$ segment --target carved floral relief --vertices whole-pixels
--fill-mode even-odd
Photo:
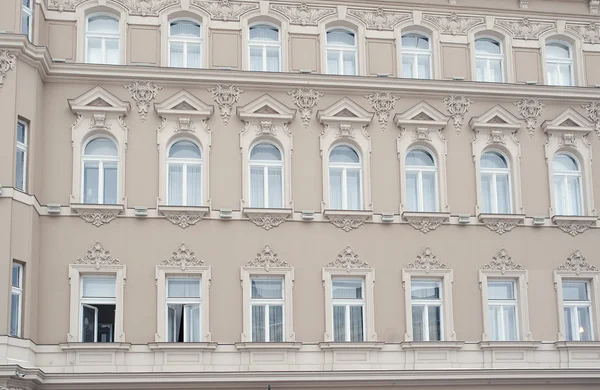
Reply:
[[[146,120],[148,112],[148,108],[151,101],[155,99],[158,91],[164,87],[158,85],[151,81],[135,81],[130,84],[122,86],[129,90],[130,95],[136,103],[138,108],[138,112],[143,123]]]
[[[382,129],[386,129],[388,123],[390,114],[392,110],[396,107],[396,103],[398,99],[397,95],[387,92],[377,92],[366,95],[365,97],[370,103],[372,107],[375,111],[380,125]]]
[[[0,88],[3,86],[5,78],[6,78],[7,74],[10,70],[14,69],[16,65],[16,56],[8,51],[6,50],[0,50]]]
[[[297,6],[281,5],[272,5],[270,8],[282,14],[288,18],[291,24],[302,25],[302,26],[311,25],[316,26],[319,20],[328,15],[335,14],[335,9],[330,9],[310,7],[304,2]]]
[[[175,266],[180,267],[182,271],[191,266],[204,266],[204,261],[199,259],[195,256],[194,252],[189,249],[183,242],[171,255],[170,257],[164,260],[159,264],[162,266]]]
[[[465,114],[469,111],[471,106],[474,102],[470,99],[465,96],[456,96],[452,95],[445,98],[441,101],[445,105],[446,109],[450,114],[453,121],[454,127],[459,135],[460,133],[464,119]]]
[[[526,124],[530,137],[533,137],[537,123],[538,118],[542,115],[543,109],[546,105],[537,98],[525,98],[513,103],[518,109],[522,117],[526,120]]]
[[[96,269],[100,269],[101,266],[114,265],[120,265],[122,264],[120,260],[113,257],[110,253],[100,242],[96,242],[93,247],[89,249],[84,257],[78,258],[75,262],[75,264],[85,264],[94,265]]]
[[[239,20],[241,15],[251,10],[258,8],[258,3],[244,3],[227,0],[210,1],[196,0],[191,0],[192,4],[196,5],[205,10],[210,14],[212,20],[235,21]]]
[[[239,88],[232,85],[224,84],[214,86],[207,90],[212,93],[213,99],[218,105],[220,110],[220,114],[224,124],[226,125],[228,124],[233,106],[239,101],[239,95],[245,91]]]
[[[294,103],[299,109],[304,127],[307,128],[311,120],[313,109],[318,105],[320,98],[325,95],[311,88],[305,89],[301,89],[299,88],[287,93],[290,95]]]

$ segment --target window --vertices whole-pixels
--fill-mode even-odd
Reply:
[[[173,276],[167,278],[167,295],[166,299],[167,309],[167,326],[168,342],[201,342],[201,279],[198,277]]]
[[[481,180],[482,202],[482,213],[492,213],[507,214],[511,213],[511,196],[510,171],[507,160],[502,153],[494,151],[484,152],[481,158],[480,164]]]
[[[360,342],[364,341],[364,311],[365,307],[364,292],[364,279],[338,278],[332,278],[332,300],[333,322],[333,338],[335,342]]]
[[[119,20],[113,16],[105,14],[95,14],[87,17],[86,34],[86,62],[90,63],[105,64],[120,64],[120,33]]]
[[[500,42],[494,39],[488,38],[480,38],[475,40],[476,64],[476,81],[493,82],[503,82],[503,60],[502,47]]]
[[[412,318],[413,324],[413,341],[438,341],[442,340],[442,309],[443,305],[442,296],[442,283],[438,280],[417,280],[411,281]]]
[[[250,153],[249,170],[250,168],[250,207],[257,208],[279,208],[283,207],[283,162],[281,152],[277,147],[269,143],[261,143],[254,146]]]
[[[21,28],[21,33],[26,35],[31,43],[32,40],[32,36],[33,4],[34,0],[22,0],[22,5]]]
[[[434,159],[430,153],[422,149],[413,149],[406,155],[406,173],[407,211],[420,212],[434,212],[438,210],[437,199],[437,168]]]
[[[252,342],[284,342],[284,278],[251,277],[251,295],[250,299],[251,317],[251,338]]]
[[[548,85],[563,86],[569,86],[573,85],[573,58],[571,46],[565,42],[558,41],[556,42],[551,42],[546,44],[546,61],[547,79]]]
[[[567,341],[591,341],[594,339],[591,321],[592,316],[591,305],[590,283],[588,281],[574,280],[563,280],[562,286],[563,300],[564,317],[566,336]]]
[[[263,24],[251,26],[249,29],[249,70],[254,71],[264,71],[279,72],[281,68],[281,45],[280,32],[278,28],[274,26]]]
[[[16,162],[15,183],[17,190],[26,191],[27,176],[28,144],[28,123],[20,120],[17,123],[17,131],[16,154]]]
[[[362,199],[361,166],[359,154],[354,148],[346,145],[340,145],[333,148],[329,155],[329,187],[330,189],[329,200],[330,209],[359,210],[362,208]]]
[[[583,215],[582,198],[582,175],[579,163],[575,157],[569,154],[562,153],[555,155],[552,161],[552,165],[555,205],[555,211],[557,215]]]
[[[169,36],[168,40],[169,52],[169,66],[173,67],[190,68],[201,68],[202,64],[202,46],[201,27],[199,23],[189,20],[176,20],[169,23]]]
[[[102,137],[93,139],[87,143],[84,149],[84,153],[82,158],[83,172],[83,193],[82,195],[83,203],[92,204],[117,204],[118,160],[118,151],[115,142],[107,138]]]
[[[193,142],[185,140],[181,140],[174,143],[169,149],[167,161],[168,188],[167,193],[167,200],[169,205],[194,206],[200,206],[202,203],[201,195],[202,169],[202,162],[200,148]]]
[[[431,46],[429,37],[415,33],[409,33],[402,36],[402,77],[406,78],[431,79]]]
[[[357,51],[356,34],[352,31],[341,29],[332,29],[327,32],[326,37],[326,42],[327,73],[337,75],[357,75]]]
[[[114,342],[115,315],[116,307],[116,290],[115,286],[116,280],[116,276],[100,275],[85,275],[81,277],[81,294],[80,298],[81,310],[81,342]]]
[[[9,335],[19,337],[21,337],[22,321],[23,291],[24,267],[21,263],[13,263],[12,268],[12,282],[11,297],[10,320],[10,324]]]
[[[517,312],[517,297],[514,280],[488,280],[488,309],[490,329],[490,339],[494,341],[515,341],[519,339],[517,331],[518,327]]]

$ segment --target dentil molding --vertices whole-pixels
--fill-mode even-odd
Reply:
[[[122,86],[129,91],[131,98],[133,98],[136,103],[138,108],[138,112],[143,123],[146,120],[148,112],[148,108],[151,101],[155,99],[158,91],[164,87],[158,85],[151,81],[135,81],[130,84],[124,85]]]
[[[3,86],[5,78],[6,78],[7,74],[10,70],[14,69],[16,65],[16,56],[8,51],[6,50],[0,50],[0,88]]]
[[[251,10],[259,8],[258,3],[245,3],[235,2],[228,0],[208,1],[196,0],[192,0],[191,3],[198,6],[208,12],[213,20],[234,21],[238,21],[241,15]]]
[[[558,271],[572,271],[579,275],[583,271],[598,271],[597,267],[588,263],[584,256],[583,256],[579,250],[574,251],[567,259],[565,263],[557,268]]]
[[[205,264],[203,260],[199,259],[195,256],[194,252],[189,249],[184,243],[181,243],[179,247],[171,254],[171,256],[164,260],[159,264],[162,266],[175,266],[180,267],[183,272],[187,267],[202,266]]]
[[[360,269],[371,268],[367,262],[361,261],[359,257],[356,253],[351,247],[352,246],[348,246],[338,254],[335,261],[331,262],[327,264],[326,268],[339,268],[347,270],[349,272],[350,269]]]
[[[297,6],[283,5],[271,5],[271,9],[280,13],[285,16],[289,20],[291,24],[301,25],[303,26],[312,25],[316,26],[319,20],[325,17],[336,13],[335,9],[310,7],[304,2]]]
[[[383,130],[386,130],[391,111],[395,109],[398,98],[397,96],[389,92],[376,92],[364,96],[370,102],[371,106],[375,111],[380,125]]]
[[[533,137],[537,123],[538,118],[542,115],[543,110],[546,105],[537,98],[524,98],[524,99],[517,101],[513,103],[518,109],[521,116],[526,120],[526,124],[530,137]]]
[[[263,268],[268,272],[271,268],[275,268],[290,267],[290,265],[285,261],[279,258],[278,254],[272,250],[270,246],[266,245],[263,250],[259,252],[255,258],[246,262],[245,267]]]
[[[483,270],[494,270],[501,271],[502,274],[506,273],[506,271],[521,270],[525,269],[519,264],[515,263],[505,249],[501,249],[493,258],[491,262],[487,264],[482,267]]]
[[[474,102],[470,99],[465,96],[456,96],[452,95],[447,97],[442,100],[442,103],[445,105],[446,109],[450,114],[453,121],[454,127],[459,135],[460,133],[464,119],[465,114],[469,111],[471,106]]]
[[[428,246],[417,258],[415,262],[409,264],[405,267],[406,269],[423,270],[428,273],[432,270],[448,269],[447,264],[439,261],[436,256]]]
[[[391,11],[386,11],[380,7],[375,10],[351,10],[347,13],[356,17],[365,23],[368,29],[380,30],[393,30],[395,25],[410,18],[410,14],[406,13],[398,13]]]
[[[75,262],[75,264],[85,264],[94,265],[96,269],[100,269],[101,266],[116,265],[120,265],[123,263],[118,259],[113,257],[110,253],[100,242],[96,242],[87,252],[85,256],[78,258]]]
[[[311,88],[305,89],[301,89],[299,88],[288,92],[288,94],[292,99],[294,104],[298,107],[304,127],[307,128],[311,120],[313,109],[318,105],[320,98],[325,95]]]
[[[213,99],[218,105],[220,110],[220,114],[223,122],[226,126],[228,124],[233,106],[235,104],[239,101],[240,94],[244,92],[244,90],[229,84],[221,84],[207,89],[212,93]]]
[[[439,16],[427,14],[423,15],[423,19],[437,26],[442,34],[459,35],[467,35],[467,32],[474,26],[485,23],[483,17],[461,17],[454,12],[447,16]]]
[[[555,25],[554,23],[531,21],[528,17],[520,20],[510,20],[496,19],[495,24],[508,30],[514,38],[526,40],[533,39],[539,39],[540,34],[553,28]]]

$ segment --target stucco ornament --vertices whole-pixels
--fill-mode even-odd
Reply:
[[[319,20],[328,15],[334,14],[336,10],[310,7],[304,2],[297,6],[272,5],[271,8],[276,11],[279,12],[288,18],[291,24],[295,24],[304,26],[309,25],[316,25]]]
[[[398,99],[397,95],[387,92],[376,92],[366,95],[365,97],[370,103],[372,107],[375,111],[377,115],[380,126],[384,130],[386,129],[391,111],[396,107],[396,103]]]
[[[315,107],[318,105],[320,98],[325,95],[311,88],[307,89],[301,89],[299,88],[292,91],[288,92],[292,99],[294,104],[298,107],[300,112],[302,121],[305,128],[308,127],[311,120],[313,109]]]
[[[362,10],[353,10],[349,11],[349,14],[354,15],[365,23],[368,29],[385,30],[393,30],[394,26],[400,22],[409,18],[409,14],[401,14],[393,12],[387,12],[383,10],[384,9],[380,7],[375,10],[370,11]]]
[[[519,3],[520,10],[521,9],[528,9],[529,7],[529,0],[520,0]]]
[[[581,106],[586,110],[586,116],[590,121],[594,123],[595,127],[594,128],[597,136],[600,138],[600,103],[595,102],[590,102]]]
[[[239,88],[232,85],[224,84],[214,86],[207,90],[212,93],[213,99],[218,105],[220,110],[220,114],[224,124],[227,125],[229,121],[233,105],[237,103],[239,99],[240,94],[244,92],[244,90]]]
[[[268,272],[271,268],[286,267],[291,267],[286,261],[280,259],[277,253],[273,251],[269,245],[266,245],[262,251],[258,253],[255,259],[249,260],[245,263],[245,267],[250,267],[263,268]]]
[[[408,221],[409,225],[415,229],[420,231],[425,234],[438,228],[442,224],[442,220],[438,219],[422,218],[412,219]]]
[[[542,115],[543,110],[546,105],[537,98],[525,98],[513,103],[518,109],[521,116],[525,119],[528,132],[529,132],[530,137],[533,137],[537,123],[538,118]]]
[[[447,264],[439,261],[436,256],[429,247],[425,247],[427,248],[419,255],[417,257],[416,261],[407,265],[405,269],[412,269],[425,270],[426,273],[428,273],[432,270],[448,269]]]
[[[365,223],[366,219],[360,217],[356,217],[345,215],[347,216],[335,216],[330,218],[330,222],[335,226],[347,232],[352,231],[350,230],[356,229]]]
[[[210,1],[192,0],[192,4],[196,5],[206,10],[214,20],[233,21],[237,21],[241,15],[253,9],[258,8],[258,3],[253,4],[233,2],[229,0]]]
[[[48,9],[55,9],[59,11],[59,12],[68,11],[73,11],[78,4],[81,3],[86,0],[49,0],[48,5]]]
[[[348,246],[338,254],[336,260],[328,264],[327,264],[326,268],[339,268],[346,269],[349,273],[350,269],[355,269],[370,268],[369,264],[365,262],[360,260],[359,257],[351,247],[352,246]]]
[[[79,215],[83,220],[97,227],[101,226],[109,223],[116,218],[117,214],[115,212],[99,210],[88,210],[80,212]]]
[[[178,226],[184,229],[192,225],[194,225],[202,220],[202,216],[195,214],[189,214],[185,212],[179,213],[169,213],[166,215],[166,219],[173,224]]]
[[[199,259],[195,256],[194,252],[189,249],[183,242],[177,250],[173,251],[172,255],[168,258],[162,261],[159,265],[166,266],[175,266],[180,267],[182,271],[191,266],[204,266],[204,261]]]
[[[572,271],[579,275],[583,271],[598,271],[597,267],[588,263],[584,256],[583,256],[579,250],[574,251],[567,259],[565,263],[557,268],[558,271]]]
[[[465,96],[456,96],[452,95],[445,98],[442,101],[452,118],[454,127],[459,135],[460,134],[465,114],[468,112],[471,106],[474,102],[470,99]]]
[[[138,112],[143,123],[146,120],[148,112],[148,108],[151,101],[155,99],[158,91],[164,87],[158,85],[151,81],[135,81],[130,84],[122,86],[127,89],[128,89],[131,97],[136,103],[138,108]]]
[[[16,65],[16,56],[8,51],[4,50],[0,50],[0,87],[2,87],[7,74],[10,70],[14,69]]]
[[[567,233],[573,237],[583,233],[591,227],[596,222],[590,221],[556,221],[557,226],[564,232]]]
[[[279,216],[274,216],[270,214],[266,214],[264,215],[260,215],[252,216],[249,218],[251,222],[258,226],[259,226],[266,230],[269,230],[280,225],[285,222],[285,217]]]
[[[567,25],[566,29],[574,32],[583,38],[584,43],[596,44],[600,43],[600,25],[595,22],[592,22],[586,25]]]
[[[424,15],[423,19],[428,21],[439,27],[442,34],[461,35],[466,35],[469,29],[474,26],[483,23],[483,18],[460,17],[454,12],[447,16]]]
[[[159,10],[164,8],[169,5],[179,3],[181,0],[123,0],[124,5],[128,8],[131,14],[137,14],[142,16],[153,15],[157,15]]]
[[[484,224],[487,228],[496,233],[502,235],[512,230],[518,225],[518,221],[497,220],[495,221],[486,221]]]
[[[501,249],[493,258],[491,262],[483,266],[482,269],[487,270],[499,270],[503,275],[506,271],[519,270],[525,269],[519,264],[515,263],[505,249]]]
[[[527,40],[532,39],[539,39],[539,35],[544,32],[554,27],[553,23],[536,22],[532,22],[529,18],[525,18],[518,21],[510,20],[496,20],[495,24],[499,26],[503,27],[510,31],[514,38]]]
[[[590,13],[593,14],[598,14],[599,12],[600,4],[600,0],[591,0],[589,1],[589,5]]]
[[[117,265],[121,265],[123,263],[118,259],[113,257],[108,250],[104,248],[100,242],[96,242],[87,252],[85,256],[77,259],[75,264],[87,264],[94,265],[96,269],[100,269],[103,266]]]

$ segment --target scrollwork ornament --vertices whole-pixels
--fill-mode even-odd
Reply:
[[[400,14],[392,12],[387,12],[380,7],[373,11],[359,10],[353,10],[349,11],[349,14],[354,15],[365,23],[368,29],[385,30],[393,30],[394,26],[400,22],[409,18],[409,14]]]
[[[557,268],[558,271],[570,271],[574,272],[578,275],[584,271],[589,271],[596,272],[599,270],[596,266],[589,264],[585,258],[578,249],[570,255],[567,259],[565,263]]]
[[[600,4],[600,0],[591,0],[589,1],[589,5],[590,13],[593,14],[598,14],[599,12]]]
[[[48,4],[48,8],[51,9],[55,9],[59,11],[60,12],[67,11],[71,11],[75,10],[76,5],[83,2],[85,0],[49,0]]]
[[[8,51],[6,50],[0,50],[0,89],[3,85],[6,77],[9,71],[14,69],[16,65],[16,56]]]
[[[196,0],[192,0],[192,4],[196,5],[206,10],[214,20],[233,21],[238,21],[241,15],[251,10],[258,8],[258,4],[247,4],[235,2],[228,0],[208,1]]]
[[[370,266],[367,262],[361,261],[359,257],[356,253],[351,247],[352,246],[348,246],[338,254],[335,261],[334,261],[326,265],[327,268],[338,268],[345,269],[348,273],[352,269],[361,269],[370,268]]]
[[[148,108],[151,101],[155,99],[158,91],[164,87],[158,85],[151,81],[135,81],[130,84],[122,86],[129,91],[131,97],[136,103],[138,108],[138,112],[143,123],[146,120],[148,112]]]
[[[173,252],[170,257],[164,260],[159,264],[162,266],[175,266],[180,267],[183,272],[187,267],[195,266],[204,266],[204,261],[196,257],[193,251],[192,251],[183,243]]]
[[[427,248],[419,255],[417,257],[416,261],[407,265],[406,269],[424,270],[427,274],[432,270],[437,270],[448,269],[447,264],[439,261],[436,256],[429,247],[425,247]]]
[[[586,110],[586,115],[589,120],[594,123],[594,127],[596,135],[600,138],[600,103],[596,102],[590,102],[581,106]]]
[[[268,231],[269,230],[280,225],[285,222],[285,217],[278,216],[274,216],[270,214],[263,215],[257,216],[252,216],[249,218],[251,222],[260,227]]]
[[[307,128],[311,120],[313,108],[318,105],[320,98],[325,95],[311,88],[307,89],[301,89],[299,88],[292,91],[289,91],[288,94],[292,99],[294,103],[299,109],[304,127]]]
[[[380,126],[384,130],[386,129],[391,111],[395,108],[398,97],[392,93],[386,92],[377,92],[366,95],[365,97],[370,103],[372,107],[375,111],[377,115]]]
[[[429,233],[431,231],[435,230],[442,225],[442,221],[438,219],[419,218],[421,219],[412,219],[408,221],[409,225],[415,229],[425,234]]]
[[[537,98],[525,98],[513,103],[518,109],[521,116],[525,119],[527,128],[529,133],[530,137],[533,137],[537,123],[538,118],[542,115],[543,109],[546,105]]]
[[[116,218],[117,214],[114,212],[110,212],[104,211],[97,209],[99,210],[90,210],[82,211],[79,215],[85,222],[90,223],[95,226],[98,227],[109,223]]]
[[[179,213],[170,213],[166,215],[166,219],[173,224],[180,227],[184,229],[192,225],[194,225],[202,220],[202,216],[195,214],[189,214],[185,212]]]
[[[258,253],[255,259],[249,260],[245,263],[245,267],[262,268],[268,271],[273,268],[281,268],[290,267],[290,265],[285,261],[279,258],[278,254],[272,250],[272,248],[267,244],[262,251]]]
[[[557,221],[556,223],[560,230],[574,237],[585,232],[591,227],[594,222],[563,221]]]
[[[244,91],[244,90],[229,84],[221,84],[207,89],[212,93],[213,99],[218,105],[220,110],[220,114],[224,124],[226,125],[228,124],[233,106],[235,104],[239,101],[239,97]]]
[[[447,16],[424,15],[423,19],[428,21],[439,27],[441,33],[453,35],[466,35],[470,28],[483,23],[483,18],[478,18],[460,17],[454,12]]]
[[[78,258],[74,263],[83,265],[86,264],[90,265],[94,265],[96,269],[100,269],[103,266],[120,265],[122,264],[120,260],[113,257],[110,253],[100,242],[96,242],[87,252],[87,254],[83,257]]]
[[[518,225],[518,221],[508,221],[499,220],[495,221],[488,221],[483,224],[490,230],[498,234],[498,235],[502,235],[514,229]]]
[[[586,25],[567,25],[567,29],[574,32],[583,38],[584,43],[595,44],[600,43],[600,23],[592,22]]]
[[[452,118],[454,127],[459,135],[460,133],[464,118],[464,116],[469,110],[471,106],[474,102],[470,99],[465,96],[456,96],[452,95],[445,98],[442,101]]]
[[[314,25],[316,26],[319,20],[328,15],[336,13],[333,9],[322,9],[310,7],[304,2],[297,6],[271,5],[272,9],[279,12],[288,18],[291,24],[295,24],[304,26],[309,25]]]
[[[174,4],[179,2],[181,0],[124,0],[124,4],[129,10],[131,14],[135,14],[143,16],[152,15],[157,15],[159,10],[164,8],[169,5]]]
[[[347,216],[338,216],[330,218],[330,222],[335,226],[347,232],[356,229],[365,223],[365,218],[359,218],[345,215]]]
[[[532,22],[529,18],[525,18],[518,21],[510,20],[497,20],[496,25],[500,26],[505,28],[511,32],[514,38],[527,40],[532,39],[539,39],[539,35],[544,32],[553,28],[554,24],[550,23]]]
[[[495,270],[499,271],[504,274],[508,271],[521,270],[525,269],[519,264],[515,263],[505,249],[501,249],[493,258],[491,262],[487,264],[482,267],[483,270]]]

